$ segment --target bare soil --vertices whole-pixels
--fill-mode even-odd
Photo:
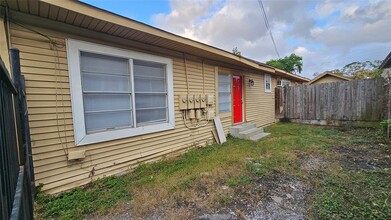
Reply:
[[[200,173],[201,178],[197,179],[194,187],[187,190],[192,191],[191,198],[178,196],[175,204],[171,204],[172,198],[167,198],[167,203],[161,200],[160,206],[150,207],[149,212],[141,217],[136,214],[131,202],[124,204],[113,213],[106,216],[100,216],[90,217],[94,219],[188,219],[211,220],[248,219],[286,219],[297,220],[310,218],[308,211],[313,195],[317,193],[319,184],[328,169],[334,166],[339,166],[349,170],[391,169],[391,161],[389,149],[383,144],[360,143],[347,146],[334,146],[330,152],[324,155],[298,152],[296,154],[299,163],[298,167],[303,176],[294,176],[276,171],[270,176],[252,176],[251,184],[245,184],[234,187],[227,186],[225,181],[219,180],[212,181],[214,174],[206,173]],[[210,194],[219,194],[220,201],[209,201]],[[250,158],[246,163],[251,163]]]

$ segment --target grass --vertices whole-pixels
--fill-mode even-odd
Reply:
[[[84,188],[77,188],[69,192],[62,193],[57,196],[54,196],[42,193],[38,193],[36,200],[37,205],[36,208],[36,218],[40,218],[44,219],[60,217],[62,219],[82,219],[85,214],[106,210],[116,205],[118,202],[131,199],[131,195],[126,186],[127,182],[123,178],[115,177],[108,177],[92,183]]]
[[[141,218],[155,211],[156,207],[160,207],[164,210],[166,218],[190,218],[195,214],[185,207],[195,207],[199,210],[207,211],[215,207],[228,206],[240,190],[245,191],[246,187],[253,187],[259,178],[270,177],[277,172],[284,175],[293,176],[309,181],[313,181],[307,174],[300,169],[303,155],[316,155],[327,158],[334,158],[333,149],[337,146],[345,145],[371,144],[379,141],[379,137],[365,130],[361,133],[343,131],[322,127],[284,123],[280,123],[266,129],[273,135],[259,142],[247,141],[229,137],[227,142],[222,145],[213,145],[203,148],[193,149],[179,157],[165,160],[156,163],[140,165],[134,172],[120,177],[111,177],[96,181],[84,188],[77,189],[54,196],[39,193],[36,203],[36,218],[82,219],[87,214],[104,214],[130,208],[127,203],[131,202],[132,214]],[[331,169],[327,179],[320,185],[321,189],[320,193],[314,196],[314,204],[311,208],[311,212],[319,215],[311,214],[317,218],[342,218],[358,210],[370,210],[359,216],[374,217],[389,216],[390,209],[389,188],[389,174],[382,176],[375,173],[356,173],[342,172],[338,165],[336,170]],[[359,198],[354,195],[360,186],[364,186],[373,182],[373,187]],[[368,203],[373,201],[378,205],[372,205]],[[367,212],[373,214],[363,215]]]
[[[313,206],[315,219],[391,219],[391,183],[390,185],[391,176],[391,172],[382,172],[366,171],[368,172],[342,173],[328,177],[324,185],[322,192],[316,196]]]

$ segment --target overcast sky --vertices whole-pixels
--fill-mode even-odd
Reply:
[[[341,68],[352,61],[366,61],[383,60],[391,50],[391,0],[360,1],[356,0],[345,1],[329,0],[323,1],[263,0],[269,22],[279,53],[281,57],[294,53],[303,57],[304,68],[301,75],[312,78],[314,73]],[[267,30],[258,0],[117,0],[84,0],[84,2],[171,32],[186,37],[229,51],[236,47],[244,56],[264,62],[278,58]]]

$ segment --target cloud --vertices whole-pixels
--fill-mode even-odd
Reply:
[[[342,15],[347,17],[351,17],[355,16],[355,14],[357,10],[359,7],[357,5],[353,5],[349,7],[344,10],[343,9]]]
[[[263,2],[279,53],[282,57],[294,53],[303,56],[304,68],[304,76],[311,77],[314,72],[322,72],[330,69],[341,68],[349,62],[379,59],[383,59],[391,48],[391,33],[389,26],[391,22],[391,2],[386,0],[380,0],[368,2],[362,1],[336,1],[332,0],[323,2],[294,0],[290,1],[264,1]],[[258,1],[220,0],[170,0],[171,10],[168,14],[157,14],[153,16],[154,25],[158,27],[189,38],[197,40],[220,48],[229,51],[236,47],[244,56],[264,62],[268,60],[278,58],[265,24]]]
[[[297,47],[294,51],[295,54],[301,56],[308,54],[310,52],[304,47],[301,46]]]
[[[368,4],[358,5],[341,5],[340,11],[341,15],[338,20],[334,22],[330,22],[329,27],[322,30],[313,30],[312,35],[315,39],[332,48],[339,48],[342,50],[348,50],[358,45],[369,43],[386,43],[391,41],[391,33],[389,24],[391,23],[391,2],[387,1],[383,1],[373,5]]]

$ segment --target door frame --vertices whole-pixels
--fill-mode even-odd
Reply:
[[[245,85],[244,80],[245,82],[245,78],[243,74],[235,73],[233,73],[232,76],[232,124],[234,125],[244,123],[246,121],[245,118]],[[242,95],[242,120],[239,122],[234,123],[234,102],[233,79],[234,76],[238,76],[241,77]]]
[[[218,75],[219,73],[223,73],[230,74],[231,76],[231,112],[229,113],[223,113],[223,115],[230,114],[231,116],[231,125],[241,124],[242,123],[246,122],[246,91],[245,74],[239,70],[237,70],[221,67],[217,67],[216,65],[215,70],[215,93],[217,98],[218,96]],[[242,122],[240,122],[234,123],[233,98],[233,82],[232,78],[234,75],[237,76],[241,76],[242,78],[242,98],[243,102],[242,107]],[[219,115],[218,111],[218,107],[216,109],[216,115]],[[216,98],[216,106],[218,106],[218,100]]]

